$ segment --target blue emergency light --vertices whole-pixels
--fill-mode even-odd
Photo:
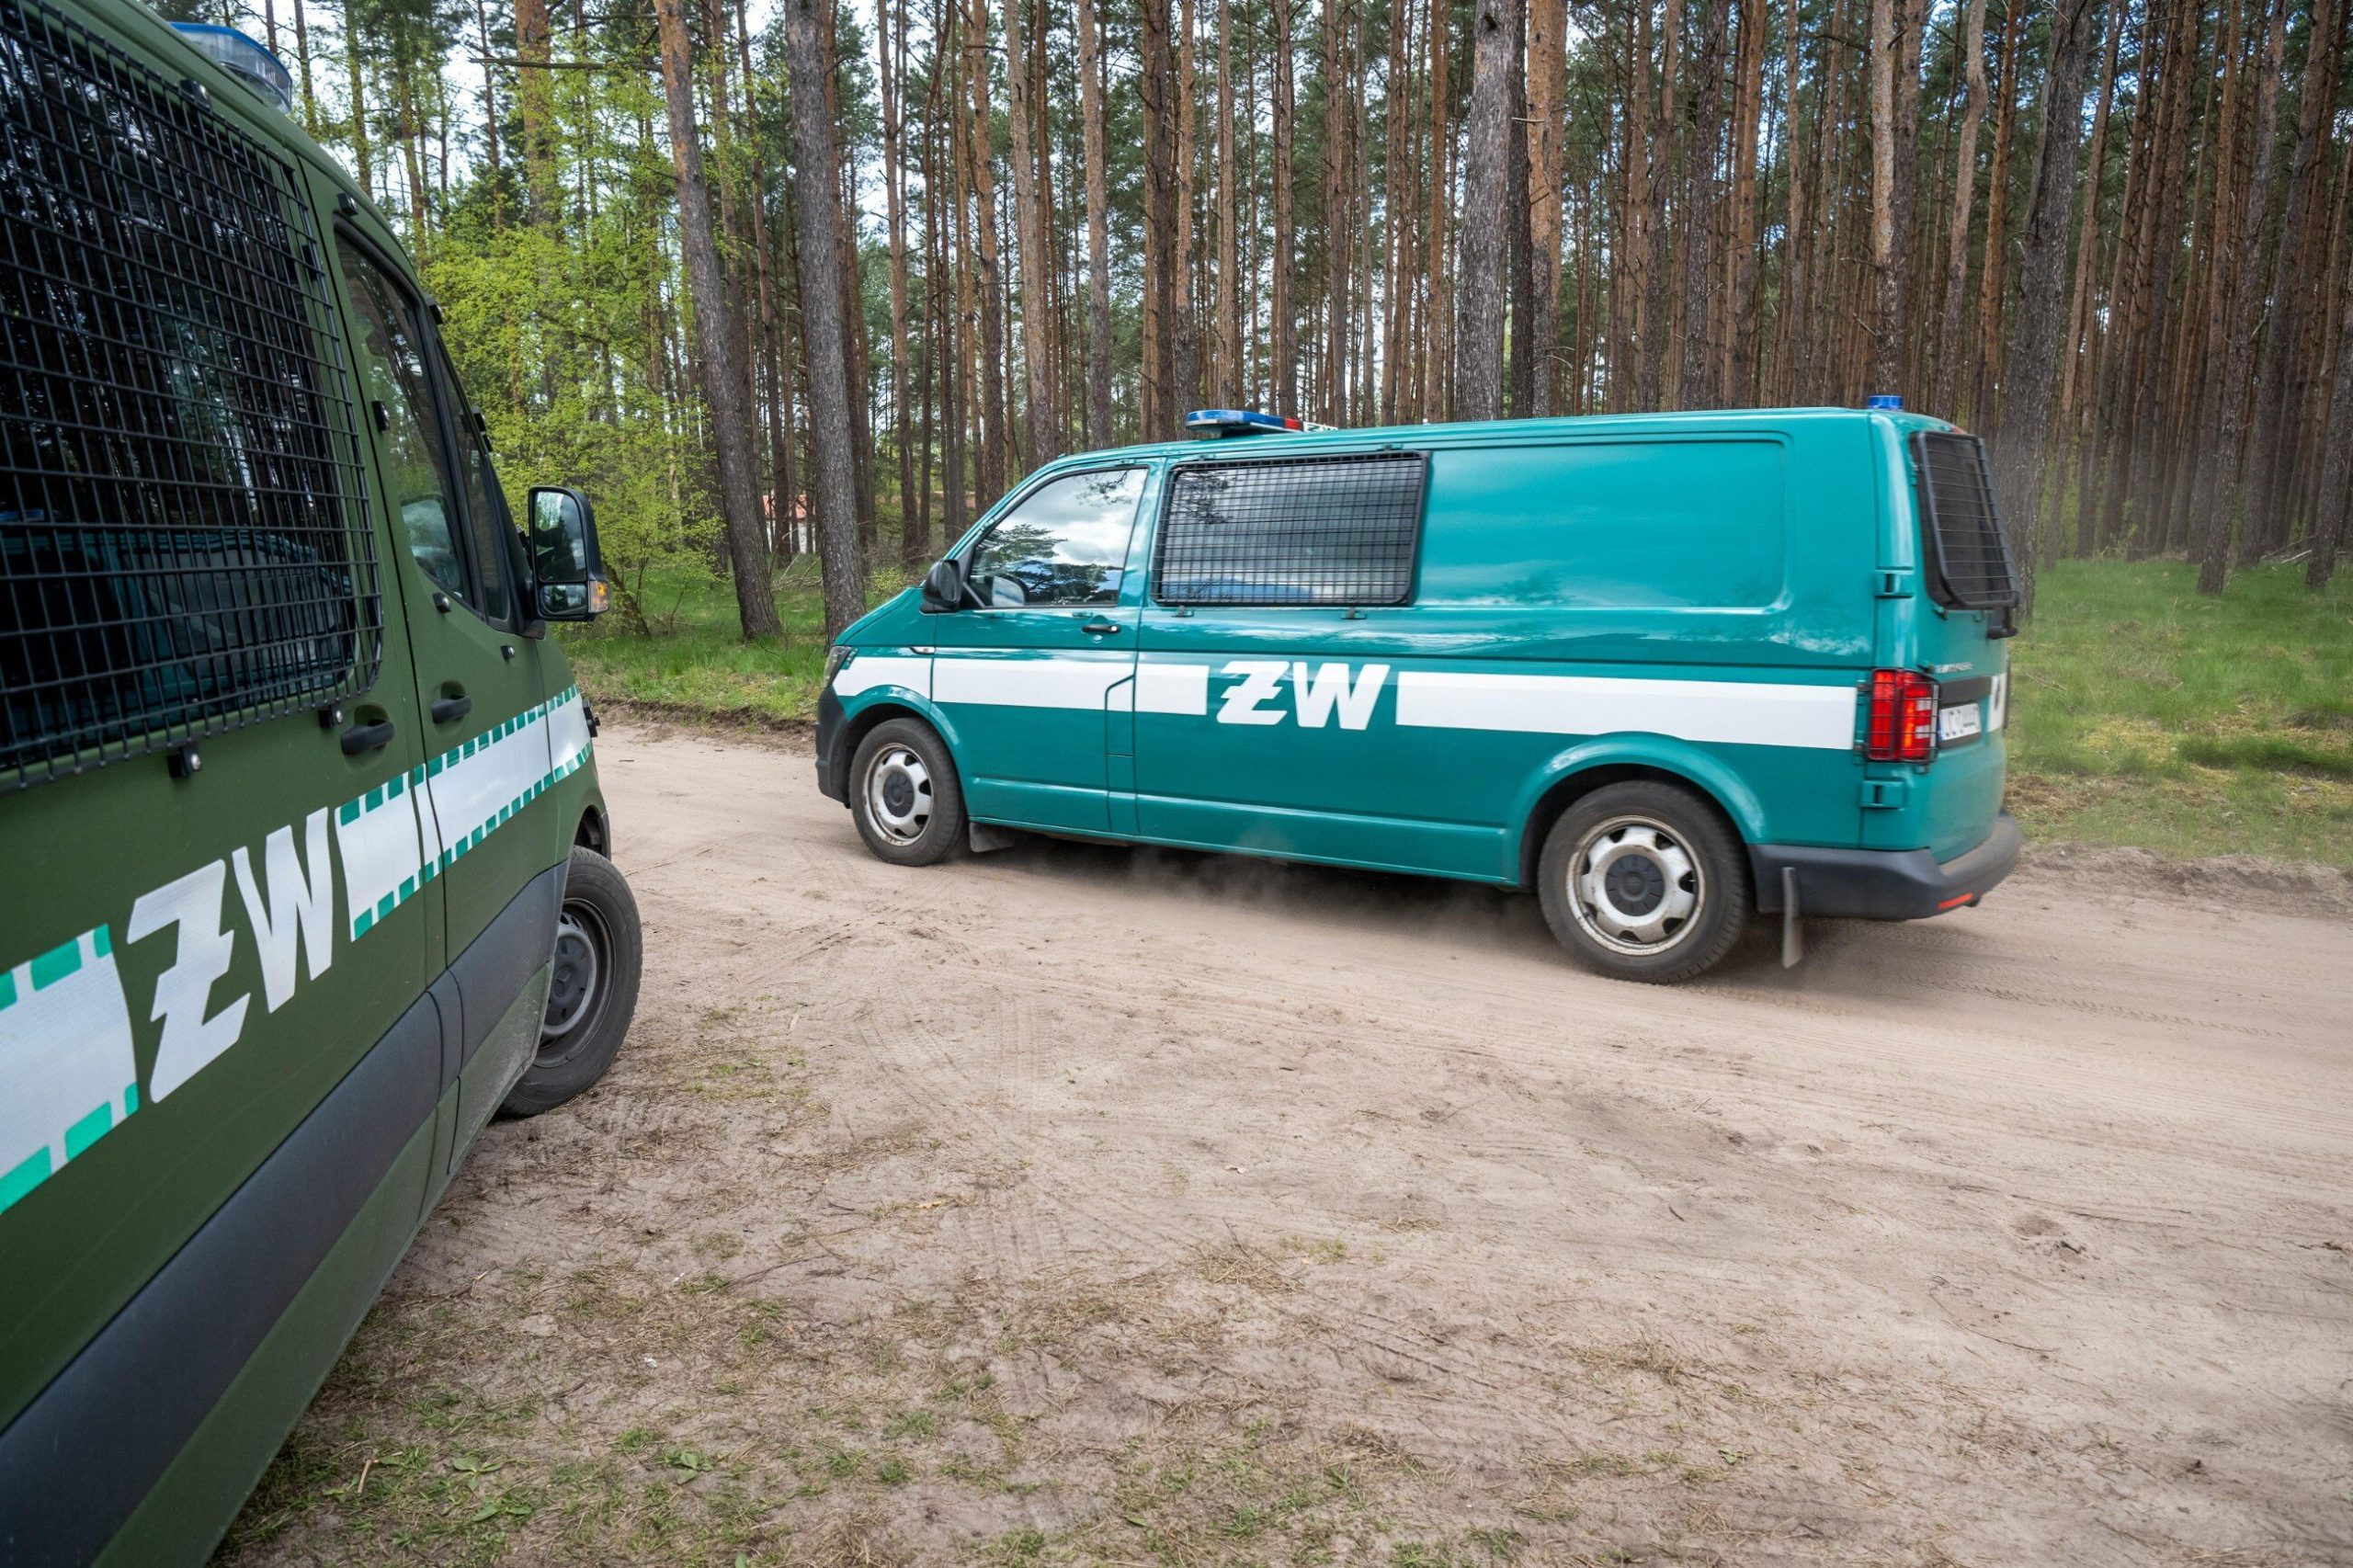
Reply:
[[[1222,409],[1205,409],[1188,412],[1182,420],[1186,428],[1196,435],[1219,438],[1268,434],[1302,433],[1332,428],[1312,422],[1254,411]]]
[[[1904,405],[1902,396],[1898,394],[1869,394],[1866,407],[1870,410],[1901,411]]]
[[[261,42],[235,29],[216,24],[185,22],[173,24],[176,31],[189,44],[281,112],[293,112],[293,79],[285,65]]]

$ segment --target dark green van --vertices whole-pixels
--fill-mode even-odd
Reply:
[[[1234,438],[1150,446],[1060,460],[1005,497],[926,578],[847,629],[834,650],[819,711],[818,779],[882,858],[925,865],[1016,828],[1442,876],[1534,890],[1569,952],[1607,974],[1657,982],[1692,977],[1722,959],[1753,913],[1782,915],[1785,958],[1795,959],[1799,914],[1907,919],[1973,904],[2015,866],[2019,836],[2003,808],[2007,637],[2018,590],[1979,441],[1939,421],[1888,410],[1803,409],[1260,434],[1267,416],[1207,412],[1195,424]]]
[[[546,626],[595,614],[606,590],[586,503],[566,489],[533,491],[528,540],[506,513],[478,418],[452,377],[428,301],[380,214],[274,103],[284,72],[259,46],[218,28],[183,35],[124,0],[0,0],[0,1564],[203,1561],[492,1115],[545,1110],[596,1081],[624,1038],[636,996],[641,941],[595,773],[592,716]]]

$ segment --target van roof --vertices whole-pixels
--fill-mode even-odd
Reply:
[[[1906,435],[1917,429],[1954,429],[1949,422],[1918,413],[1835,406],[1638,413],[1475,422],[1434,423],[1294,433],[1268,433],[1228,439],[1182,438],[1065,455],[1048,468],[1098,462],[1104,459],[1189,457],[1249,458],[1278,454],[1304,456],[1385,445],[1468,445],[1500,437],[1518,442],[1549,436],[1588,436],[1622,431],[1647,435],[1732,431],[1743,428],[1784,428],[1794,423],[1883,423]]]

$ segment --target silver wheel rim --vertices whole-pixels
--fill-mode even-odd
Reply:
[[[1698,861],[1681,839],[1663,825],[1637,815],[1612,818],[1587,832],[1578,842],[1567,871],[1567,898],[1578,927],[1602,947],[1625,956],[1646,957],[1670,950],[1689,936],[1705,903],[1708,890]]]
[[[570,900],[563,906],[556,935],[549,992],[540,1035],[539,1055],[542,1060],[562,1056],[574,1034],[586,1032],[580,1027],[601,1011],[605,980],[604,954],[608,937],[600,916],[585,903]]]
[[[934,803],[932,782],[922,759],[908,746],[893,744],[878,754],[869,767],[864,791],[870,820],[883,836],[897,845],[911,845],[923,835],[931,819]]]

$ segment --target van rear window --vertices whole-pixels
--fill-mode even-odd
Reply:
[[[1154,597],[1162,604],[1210,606],[1335,605],[1370,606],[1403,604],[1412,597],[1427,463],[1422,454],[1390,452],[1304,459],[1188,462],[1174,469],[1154,553]]]
[[[0,289],[0,791],[358,693],[372,684],[381,656],[381,606],[350,399],[321,253],[295,168],[204,103],[37,0],[0,0],[0,223],[9,237]]]
[[[1997,510],[1983,440],[1962,434],[1923,430],[1912,437],[1922,529],[1931,597],[1948,607],[1978,609],[2010,608],[2020,602],[2016,570]]]

